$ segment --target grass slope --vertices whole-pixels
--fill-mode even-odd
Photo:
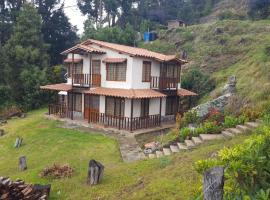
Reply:
[[[122,162],[118,148],[117,142],[112,138],[96,133],[87,133],[59,128],[59,122],[50,121],[43,118],[44,110],[40,110],[29,113],[27,119],[14,119],[10,121],[3,127],[7,131],[6,135],[0,138],[0,176],[8,176],[14,179],[21,178],[30,183],[52,183],[52,188],[51,199],[113,199],[111,200],[126,199],[134,200],[143,199],[172,199],[185,200],[190,199],[201,185],[200,178],[193,168],[193,163],[198,160],[209,157],[214,152],[225,146],[229,146],[242,141],[246,136],[242,136],[230,141],[221,141],[214,144],[209,144],[194,151],[179,154],[161,159],[147,160],[127,164]],[[45,166],[50,166],[55,163],[60,164],[69,164],[75,169],[75,173],[72,178],[53,180],[39,177],[40,172]],[[89,159],[96,159],[102,162],[105,166],[105,174],[103,182],[99,185],[92,188],[86,185],[87,167]],[[18,171],[18,157],[25,154],[27,158],[28,170],[21,172]],[[16,136],[22,136],[24,140],[22,148],[16,149],[13,147]]]
[[[211,74],[217,80],[218,86],[211,96],[206,97],[205,99],[216,97],[230,75],[236,75],[238,80],[237,88],[240,94],[257,105],[261,105],[270,101],[270,37],[269,33],[270,29],[270,20],[254,21],[249,21],[230,20],[226,21],[219,21],[212,23],[202,24],[190,26],[186,28],[181,28],[170,31],[164,31],[160,33],[160,40],[147,44],[142,44],[143,47],[154,50],[169,53],[179,52],[187,50],[190,62],[186,67],[198,67]]]

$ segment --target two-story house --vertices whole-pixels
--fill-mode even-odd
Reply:
[[[166,55],[154,52],[144,49],[127,46],[89,39],[61,53],[66,56],[64,63],[67,68],[66,83],[42,86],[42,89],[58,91],[59,99],[57,104],[49,105],[49,114],[57,115],[62,118],[68,118],[78,120],[85,120],[92,124],[98,124],[107,127],[112,127],[132,131],[139,129],[145,129],[158,126],[163,122],[173,121],[179,109],[179,97],[196,95],[195,93],[182,89],[180,84],[181,76],[181,66],[187,62],[178,58],[174,55]]]

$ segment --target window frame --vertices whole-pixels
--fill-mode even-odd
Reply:
[[[177,112],[177,97],[173,96],[168,96],[166,99],[166,106],[165,115],[175,115]]]
[[[122,62],[124,63],[106,63],[106,81],[113,81],[122,82],[126,82],[127,70],[127,62]],[[118,78],[120,77],[119,74],[120,74],[119,65],[124,65],[122,66],[124,69],[124,78],[122,79]],[[111,72],[109,72],[109,67],[112,67],[110,66],[114,66],[112,70],[112,77],[109,75]]]
[[[124,98],[120,98],[112,97],[107,96],[105,100],[105,114],[106,116],[123,117],[125,116],[125,100]],[[109,103],[112,103],[113,107],[112,110],[113,108],[113,114],[108,114],[108,103],[109,101],[113,101]],[[122,104],[121,107],[121,114],[120,112],[120,107],[121,106],[117,107],[119,105]],[[116,109],[118,109],[119,107],[119,110]]]
[[[143,61],[142,70],[142,82],[151,82],[151,78],[152,62],[150,61]],[[149,70],[148,73],[149,77],[146,76],[147,72],[146,74],[147,70]],[[150,69],[147,69],[147,67],[150,67]]]

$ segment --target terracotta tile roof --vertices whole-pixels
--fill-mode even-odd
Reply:
[[[78,51],[82,51],[90,53],[107,53],[101,50],[99,50],[90,46],[88,46],[83,44],[79,44],[75,46],[62,52],[61,54],[65,55],[66,54]]]
[[[90,94],[97,95],[106,96],[119,97],[133,99],[153,98],[157,98],[166,97],[166,95],[154,90],[148,89],[125,89],[111,88],[107,88],[99,87],[97,88],[93,88],[87,91],[85,91],[86,94]]]
[[[128,55],[140,57],[151,58],[160,61],[175,61],[185,64],[183,63],[187,63],[187,61],[177,58],[176,55],[166,55],[159,53],[151,51],[141,48],[139,48],[128,46],[101,41],[90,39],[80,44],[86,45],[90,46],[88,45],[94,44],[103,47],[115,50],[120,52],[123,53],[130,54]]]
[[[55,84],[42,86],[39,88],[46,90],[62,91],[68,91],[72,90],[72,85],[64,83],[59,83],[61,84]]]
[[[178,90],[177,93],[178,96],[195,96],[199,95],[191,91],[190,91],[182,88]]]
[[[108,63],[122,63],[127,61],[127,59],[125,58],[105,58],[103,61],[103,62]]]
[[[81,58],[74,58],[74,63],[78,63],[82,62],[83,59]],[[64,60],[64,63],[72,63],[72,58],[68,58]]]

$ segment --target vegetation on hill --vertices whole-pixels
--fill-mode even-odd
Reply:
[[[236,75],[238,81],[237,85],[238,93],[244,98],[256,105],[261,105],[267,103],[270,99],[270,79],[269,75],[270,53],[269,20],[253,21],[226,20],[211,23],[189,26],[189,27],[166,31],[161,31],[160,38],[161,39],[148,44],[141,44],[142,47],[157,51],[165,44],[168,46],[174,46],[176,47],[167,53],[172,53],[176,50],[180,57],[184,49],[188,54],[188,59],[190,62],[186,67],[187,69],[198,68],[206,73],[208,73],[216,80],[218,87],[209,95],[205,99],[214,98],[220,94],[221,89],[230,75]]]
[[[46,110],[42,109],[29,113],[26,118],[9,120],[7,124],[0,128],[4,128],[7,134],[0,138],[0,168],[1,176],[8,176],[15,180],[18,178],[22,179],[29,183],[51,184],[52,186],[50,199],[105,199],[115,200],[122,199],[128,200],[147,199],[171,199],[186,200],[191,198],[197,192],[201,185],[201,179],[198,173],[194,170],[193,165],[197,160],[206,159],[219,149],[241,143],[247,136],[239,136],[232,140],[217,141],[213,143],[209,143],[191,151],[179,153],[172,156],[159,159],[137,161],[132,163],[123,163],[120,154],[117,143],[114,139],[100,133],[79,131],[70,129],[61,128],[61,123],[44,119],[43,114]],[[86,184],[88,163],[90,159],[96,159],[105,165],[105,169],[104,178],[99,186],[91,187]],[[53,166],[55,164],[63,165],[68,163],[74,170],[73,175],[69,178],[57,179],[40,177],[40,174],[44,168]],[[21,155],[26,155],[28,169],[25,171],[18,171],[18,160]],[[15,141],[18,136],[23,138],[22,146],[18,149],[13,147]]]

